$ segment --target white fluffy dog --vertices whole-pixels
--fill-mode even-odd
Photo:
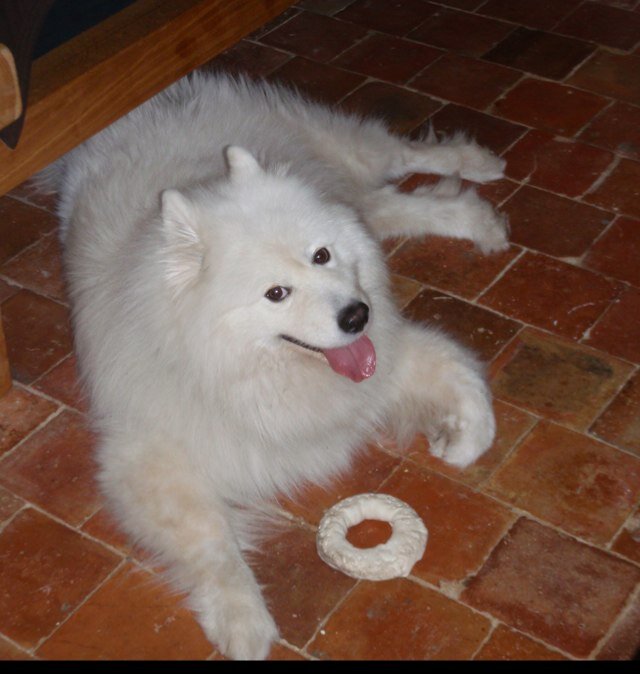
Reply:
[[[59,190],[62,231],[78,355],[100,437],[98,456],[101,486],[127,532],[160,556],[184,590],[207,636],[232,658],[264,658],[278,631],[241,551],[248,545],[244,523],[261,501],[279,492],[288,494],[308,481],[323,482],[348,467],[356,451],[383,428],[406,443],[418,431],[428,435],[431,453],[463,468],[490,447],[495,431],[490,395],[477,360],[444,334],[406,322],[394,307],[379,239],[392,236],[435,234],[472,239],[485,253],[506,247],[506,222],[472,191],[444,186],[403,195],[387,182],[409,172],[429,172],[483,181],[500,178],[504,162],[460,136],[439,144],[433,137],[419,143],[392,136],[382,123],[336,113],[281,88],[218,76],[196,75],[173,86],[58,161],[43,178]]]

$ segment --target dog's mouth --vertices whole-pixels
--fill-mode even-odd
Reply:
[[[376,354],[374,346],[370,339],[365,334],[346,346],[329,349],[323,349],[306,343],[287,335],[280,335],[283,339],[297,346],[315,353],[323,354],[332,369],[337,373],[358,383],[370,377],[374,374],[376,366]]]

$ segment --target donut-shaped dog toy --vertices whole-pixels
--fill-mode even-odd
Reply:
[[[385,580],[408,575],[416,562],[423,556],[428,536],[426,527],[415,511],[403,501],[386,494],[366,493],[350,497],[336,504],[325,513],[319,525],[316,542],[319,556],[330,566],[352,577],[370,580]],[[349,528],[366,519],[387,521],[392,526],[392,534],[385,543],[369,548],[360,549],[353,546],[345,537]]]

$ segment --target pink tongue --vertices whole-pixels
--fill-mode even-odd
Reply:
[[[368,337],[363,335],[356,341],[344,347],[332,349],[323,350],[323,352],[333,370],[338,373],[349,378],[355,382],[360,382],[374,374],[376,365],[376,355],[373,343]]]

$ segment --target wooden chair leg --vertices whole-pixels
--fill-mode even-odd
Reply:
[[[2,323],[1,308],[0,310],[0,397],[7,393],[11,387],[12,382],[6,345]]]
[[[20,91],[15,63],[12,53],[6,45],[0,43],[0,129],[15,121],[20,115],[22,111],[22,104]]]

